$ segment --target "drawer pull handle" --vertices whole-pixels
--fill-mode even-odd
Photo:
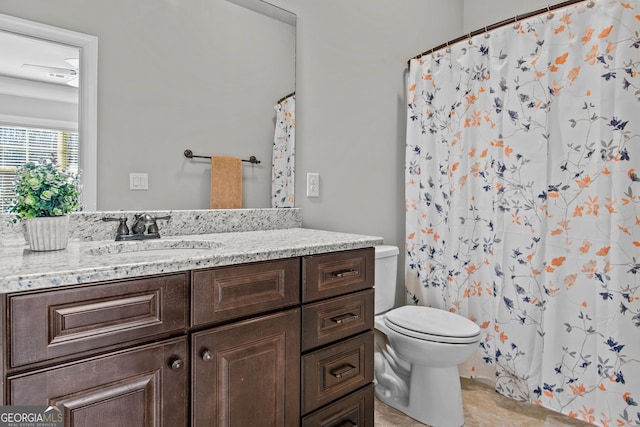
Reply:
[[[347,374],[357,369],[357,368],[349,364],[347,364],[331,372],[332,375],[337,378],[344,378],[345,374]]]
[[[330,320],[337,324],[342,324],[358,319],[359,315],[351,313],[347,313],[342,315],[331,318]]]
[[[338,425],[335,426],[337,427],[357,427],[357,424],[350,420],[347,420]]]
[[[360,272],[357,270],[350,269],[348,270],[344,270],[332,272],[330,273],[331,277],[336,278],[347,278],[352,277],[359,276]]]
[[[201,357],[204,362],[210,362],[212,359],[213,361],[213,355],[210,350],[205,350],[201,353]]]

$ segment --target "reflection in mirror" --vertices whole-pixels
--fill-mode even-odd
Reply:
[[[153,210],[206,209],[210,207],[211,169],[209,159],[186,159],[182,154],[188,147],[197,155],[221,155],[248,159],[253,154],[262,164],[242,164],[243,208],[267,208],[272,206],[272,161],[276,127],[276,101],[295,90],[295,15],[260,0],[194,0],[187,2],[168,0],[113,0],[109,2],[78,2],[74,0],[38,1],[37,8],[27,2],[13,1],[0,4],[0,12],[63,28],[82,28],[100,38],[100,59],[99,80],[94,87],[100,91],[100,126],[97,132],[97,103],[85,103],[85,93],[92,88],[84,86],[86,51],[84,44],[41,35],[34,36],[80,48],[80,103],[79,118],[81,165],[85,191],[93,185],[97,190],[91,210]],[[93,167],[89,161],[83,166],[83,147],[83,131],[92,126],[97,137]],[[131,189],[130,174],[147,174],[148,190]],[[64,9],[73,10],[72,17],[57,12]],[[1,26],[3,30],[21,33]]]
[[[293,207],[295,104],[293,96],[287,96],[295,92],[295,35],[296,15],[260,0],[228,0],[219,4],[218,14],[225,18],[219,22],[214,31],[226,40],[223,46],[215,46],[216,63],[211,70],[212,79],[207,85],[216,98],[211,121],[214,132],[206,140],[199,138],[185,146],[198,155],[210,156],[221,155],[239,157],[246,160],[255,155],[261,163],[257,165],[246,162],[242,165],[243,208]],[[185,161],[178,179],[191,182],[193,187],[199,194],[200,208],[208,208],[211,182],[211,167],[208,159]]]
[[[259,165],[245,162],[242,167],[243,207],[254,208],[277,207],[294,207],[295,97],[295,45],[296,15],[262,0],[226,0],[227,6],[221,4],[219,12],[226,17],[224,24],[218,26],[216,31],[232,42],[232,50],[215,48],[217,63],[213,72],[217,77],[210,83],[218,96],[217,109],[220,118],[211,119],[216,122],[216,132],[210,141],[195,142],[188,147],[196,154],[207,156],[226,155],[248,159],[253,155],[260,161]],[[198,173],[201,178],[195,185],[200,191],[200,200],[208,201],[210,187],[215,188],[214,180],[220,180],[209,164],[209,160],[195,160],[193,166],[185,165],[185,180],[189,174]],[[214,206],[213,193],[210,206]],[[233,188],[233,183],[225,185]]]
[[[72,47],[4,31],[0,31],[0,45],[3,49],[0,64],[0,211],[5,213],[13,197],[14,179],[17,168],[27,162],[37,162],[54,157],[59,165],[74,172],[78,170],[78,69],[75,63],[79,57],[79,50]]]
[[[276,130],[274,140],[272,166],[272,207],[277,208],[289,208],[294,207],[295,143],[295,92],[279,99],[276,108]]]
[[[95,210],[96,166],[95,152],[96,138],[95,118],[96,102],[97,41],[95,37],[0,14],[0,212],[4,212],[12,197],[15,168],[28,161],[37,161],[54,156],[62,166],[76,171],[79,167],[89,172],[84,175],[83,204],[90,210]],[[85,76],[80,76],[79,71],[82,66]],[[80,120],[85,124],[79,128]]]

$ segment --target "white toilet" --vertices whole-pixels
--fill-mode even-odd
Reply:
[[[473,322],[459,315],[443,310],[420,306],[405,306],[393,309],[395,298],[398,248],[393,246],[376,246],[375,251],[375,318],[376,340],[375,363],[376,396],[385,403],[421,422],[433,427],[458,427],[464,425],[464,418],[459,374],[457,365],[467,360],[477,348],[480,340],[480,327]]]

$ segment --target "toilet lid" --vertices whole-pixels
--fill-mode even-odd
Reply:
[[[417,306],[405,306],[389,311],[385,316],[385,322],[388,327],[395,331],[415,338],[433,341],[451,343],[467,343],[477,341],[480,334],[480,329],[478,325],[462,316],[447,311],[429,307]]]

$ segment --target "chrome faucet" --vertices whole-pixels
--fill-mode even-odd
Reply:
[[[105,217],[101,219],[104,221],[118,221],[119,225],[116,231],[116,241],[143,240],[160,238],[159,229],[156,222],[158,220],[169,220],[171,216],[153,217],[146,213],[134,215],[134,223],[131,228],[131,234],[129,234],[129,229],[127,225],[127,218],[123,216],[118,218],[111,218]]]

